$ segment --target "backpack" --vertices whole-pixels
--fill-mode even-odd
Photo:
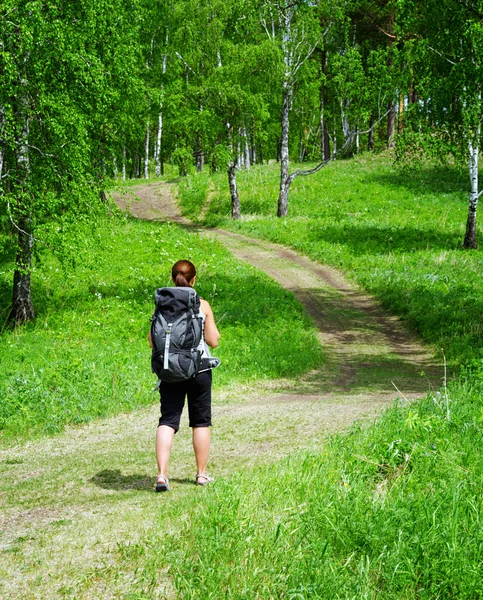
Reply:
[[[200,312],[200,298],[192,287],[169,287],[167,288],[158,288],[155,293],[155,310],[152,318],[151,331],[151,337],[153,346],[151,362],[152,370],[158,377],[160,381],[173,382],[183,381],[195,377],[199,370],[201,363],[203,339],[203,316]]]

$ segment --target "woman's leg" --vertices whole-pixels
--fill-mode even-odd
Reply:
[[[178,429],[185,399],[186,391],[184,384],[177,384],[162,382],[160,386],[160,401],[161,415],[158,426],[156,436],[156,456],[158,468],[158,478],[161,476],[167,479],[168,468],[168,464],[175,434]]]
[[[210,448],[210,428],[206,426],[204,427],[192,427],[192,433],[193,445],[197,469],[197,474],[202,475],[206,475],[206,470]]]
[[[168,464],[172,447],[175,430],[171,427],[167,425],[161,425],[157,428],[156,439],[156,456],[158,468],[158,476],[168,477]]]
[[[197,468],[197,474],[205,476],[210,448],[211,405],[211,394],[212,372],[206,371],[198,374],[195,379],[191,380],[187,395],[188,395],[189,424],[192,429],[193,446]]]

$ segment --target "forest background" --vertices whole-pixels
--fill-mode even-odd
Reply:
[[[163,174],[167,162],[178,166],[181,177],[194,168],[226,171],[234,218],[241,216],[235,172],[256,163],[281,162],[277,215],[288,215],[290,186],[295,177],[311,174],[334,158],[348,157],[362,150],[379,151],[390,147],[399,161],[415,166],[429,158],[469,165],[468,216],[463,246],[476,248],[476,216],[478,200],[478,158],[482,109],[481,89],[482,9],[478,1],[352,0],[348,2],[274,2],[263,0],[192,2],[138,1],[28,2],[5,1],[0,12],[1,59],[0,113],[1,253],[14,259],[12,274],[13,301],[9,318],[19,322],[35,317],[30,288],[32,262],[39,243],[50,248],[65,263],[77,261],[86,237],[85,225],[106,210],[105,192],[113,178],[143,178]],[[290,173],[289,159],[313,164]]]
[[[34,589],[44,597],[93,597],[119,590],[118,598],[163,598],[158,581],[168,579],[181,597],[396,598],[478,598],[482,596],[483,515],[481,442],[483,366],[481,254],[477,248],[478,166],[482,112],[481,83],[483,2],[479,0],[214,1],[81,0],[77,2],[4,0],[0,8],[0,163],[1,457],[3,514],[0,571],[5,597],[26,597]],[[152,408],[145,342],[154,286],[173,260],[195,251],[200,261],[200,292],[213,303],[224,336],[216,385],[257,389],[326,365],[313,325],[290,293],[235,259],[223,247],[168,224],[138,222],[119,215],[108,194],[119,183],[128,198],[131,185],[152,178],[178,186],[180,208],[191,219],[287,244],[318,261],[338,267],[400,317],[439,354],[442,386],[417,403],[399,402],[371,425],[356,424],[348,433],[331,437],[314,452],[301,452],[263,468],[233,470],[233,455],[221,465],[216,487],[197,496],[180,481],[172,504],[154,505],[147,465],[153,459],[144,421],[132,426],[143,405]],[[243,434],[257,442],[276,431],[269,420]],[[129,443],[119,444],[116,426],[103,430],[114,414]],[[94,420],[92,437],[78,451],[77,441],[92,430],[78,426]],[[223,446],[240,443],[227,422]],[[458,377],[447,379],[443,363]],[[158,518],[163,538],[151,523]],[[287,445],[293,439],[277,431]]]

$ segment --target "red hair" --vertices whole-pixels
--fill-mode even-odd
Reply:
[[[186,260],[180,260],[173,265],[171,274],[176,287],[190,287],[190,283],[196,275],[196,269],[194,265],[190,261]]]

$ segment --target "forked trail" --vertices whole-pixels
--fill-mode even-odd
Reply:
[[[129,551],[156,529],[160,533],[176,526],[176,519],[189,517],[175,513],[180,499],[205,493],[193,486],[193,461],[186,419],[178,436],[171,463],[173,493],[161,496],[153,494],[154,456],[154,433],[158,410],[153,395],[153,407],[69,430],[59,436],[0,450],[2,485],[0,496],[0,598],[125,598],[132,590],[136,567],[130,568]],[[312,317],[318,329],[326,362],[298,382],[280,381],[243,389],[224,389],[215,397],[211,470],[219,478],[264,462],[271,463],[296,451],[321,447],[325,435],[358,419],[374,415],[398,397],[410,399],[424,395],[430,387],[440,387],[442,372],[422,345],[404,329],[398,320],[386,314],[376,302],[334,270],[317,264],[286,248],[226,231],[202,229],[199,233],[222,242],[234,255],[260,269],[293,292]],[[179,214],[171,187],[163,182],[133,187],[116,202],[140,219],[173,221],[190,226]],[[175,597],[168,578],[161,576],[156,598]]]
[[[365,408],[372,402],[385,403],[397,397],[413,398],[425,394],[430,387],[440,388],[442,375],[441,367],[436,365],[432,356],[402,325],[398,319],[387,314],[376,301],[345,279],[341,273],[326,266],[318,264],[288,248],[228,231],[216,229],[197,229],[201,235],[217,239],[237,257],[262,270],[284,287],[294,293],[316,324],[327,360],[323,367],[307,376],[303,385],[296,390],[287,390],[282,394],[285,400],[298,397],[335,398],[340,402],[359,397]],[[118,200],[118,204],[138,218],[152,220],[170,220],[186,226],[191,226],[179,213],[171,187],[166,182],[131,187],[131,202]]]

